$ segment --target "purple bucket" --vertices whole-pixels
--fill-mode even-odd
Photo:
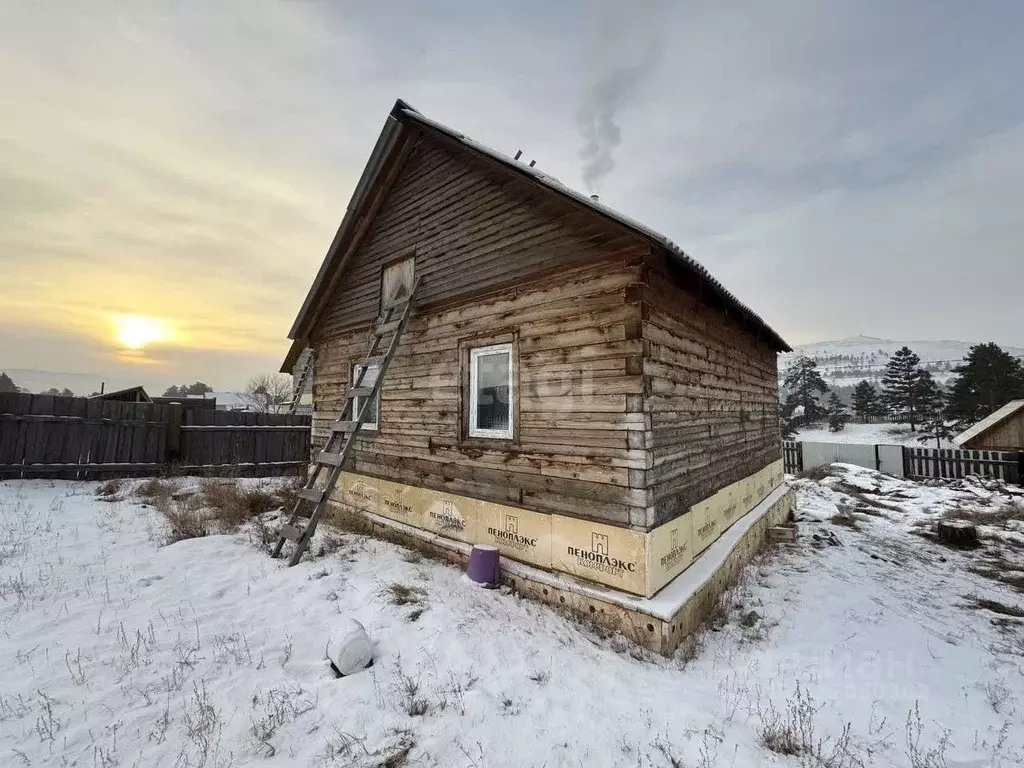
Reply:
[[[466,573],[471,580],[484,586],[493,587],[497,585],[499,573],[499,555],[496,547],[488,545],[474,545],[471,552]]]

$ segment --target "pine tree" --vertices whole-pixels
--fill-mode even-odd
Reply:
[[[946,395],[928,371],[919,371],[916,384],[917,404],[920,416],[921,434],[918,438],[922,443],[932,439],[936,440],[936,448],[942,448],[942,440],[949,440],[957,431],[946,419]]]
[[[910,424],[911,431],[915,431],[917,425],[920,421],[917,404],[917,386],[920,358],[909,347],[905,346],[892,355],[887,365],[882,381],[882,401],[889,413]]]
[[[798,408],[803,408],[802,416],[798,416],[799,424],[807,424],[822,420],[827,413],[818,400],[818,395],[826,393],[827,387],[813,359],[801,356],[794,360],[785,375],[783,386],[787,393],[784,404],[784,415],[792,420]]]
[[[843,430],[846,424],[850,419],[850,415],[846,407],[835,392],[832,392],[829,398],[827,411],[829,428],[830,432],[838,432]]]
[[[187,388],[182,390],[179,394],[193,396],[202,396],[213,391],[213,388],[206,384],[200,381],[197,381],[192,384],[187,386]]]
[[[953,369],[957,377],[951,384],[946,416],[964,428],[986,417],[1011,400],[1024,398],[1024,363],[993,343],[973,345],[962,364]]]
[[[9,393],[18,392],[18,388],[10,377],[4,372],[0,372],[0,393]]]
[[[942,388],[935,380],[930,372],[919,368],[915,375],[913,393],[916,410],[922,420],[944,410],[945,400],[945,394]]]
[[[879,412],[880,407],[877,392],[874,386],[866,380],[861,380],[856,386],[852,397],[854,413],[861,421],[865,423]]]

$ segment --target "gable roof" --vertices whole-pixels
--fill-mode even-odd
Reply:
[[[441,135],[457,142],[472,152],[496,162],[509,171],[532,180],[551,193],[589,210],[626,228],[657,246],[663,247],[676,262],[699,279],[704,291],[718,297],[727,309],[735,311],[756,329],[777,351],[790,352],[792,348],[755,313],[735,297],[700,264],[669,239],[631,218],[569,187],[541,171],[473,140],[458,131],[428,118],[399,98],[387,119],[356,187],[343,219],[288,335],[294,342],[281,370],[288,373],[301,352],[307,335],[323,308],[326,294],[337,283],[346,265],[342,263],[343,246],[351,239],[368,193],[384,169],[393,159],[406,126]]]
[[[143,386],[138,385],[125,389],[92,395],[88,399],[137,402],[148,403],[152,402],[151,398],[146,392]]]
[[[1011,401],[999,409],[955,437],[951,440],[955,445],[959,446],[991,429],[1024,408],[1024,399]]]

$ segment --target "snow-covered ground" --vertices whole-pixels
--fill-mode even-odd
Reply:
[[[797,430],[795,439],[799,441],[837,443],[904,445],[914,447],[941,448],[951,448],[955,447],[950,440],[942,440],[939,447],[933,438],[923,442],[919,440],[920,432],[911,432],[909,425],[890,423],[866,424],[850,422],[840,432],[832,432],[823,424]]]
[[[348,765],[525,766],[1016,766],[1024,756],[1024,639],[1022,598],[1024,533],[1013,496],[970,484],[928,487],[845,465],[822,481],[796,480],[801,537],[795,545],[780,545],[748,568],[716,626],[668,660],[514,595],[475,587],[456,568],[422,559],[396,546],[349,533],[319,532],[313,556],[291,570],[268,558],[245,533],[190,539],[163,546],[165,520],[126,490],[103,501],[94,482],[16,481],[0,482],[0,764],[108,766]],[[376,643],[374,667],[350,677],[335,680],[323,657],[328,632],[342,616],[360,619]],[[982,550],[953,551],[914,533],[950,510],[992,517]],[[821,741],[820,758],[776,755],[763,744],[785,745],[792,720],[805,735],[795,743]]]

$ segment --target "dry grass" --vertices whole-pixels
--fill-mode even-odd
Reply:
[[[1024,570],[1011,568],[1001,564],[997,565],[986,564],[969,566],[968,570],[972,573],[983,577],[1006,585],[1016,590],[1017,592],[1024,593]]]
[[[96,489],[96,496],[102,501],[108,501],[110,502],[118,500],[117,496],[123,489],[123,479],[111,479],[104,483]]]
[[[969,595],[965,597],[969,601],[968,606],[969,607],[981,610],[986,610],[1003,615],[1018,618],[1024,618],[1024,609],[1014,606],[1007,605],[996,600],[985,598],[981,598],[973,595]]]
[[[170,497],[164,502],[154,505],[167,519],[170,526],[165,537],[165,543],[170,544],[187,539],[197,538],[209,535],[212,529],[211,522],[205,514],[198,496],[191,495],[177,499]]]
[[[286,512],[292,512],[299,500],[298,493],[304,486],[304,482],[302,478],[296,478],[290,482],[281,486],[275,490],[274,495],[280,507]]]
[[[834,515],[830,518],[830,522],[835,525],[855,530],[858,530],[860,526],[858,522],[851,514],[841,512]]]
[[[977,525],[986,525],[1006,528],[1008,523],[1012,521],[1024,522],[1024,507],[1010,504],[990,510],[985,510],[957,508],[948,511],[942,516],[946,520],[964,521]]]
[[[235,530],[253,518],[281,507],[281,502],[276,493],[260,487],[245,487],[235,482],[219,480],[204,480],[201,485],[201,495],[205,506],[212,510],[213,517],[229,530]]]
[[[806,479],[818,482],[833,474],[831,465],[824,465],[822,466],[816,467],[801,471],[797,476],[802,479]]]
[[[422,588],[394,582],[387,585],[381,590],[381,595],[397,606],[411,605],[418,606],[421,604],[426,595],[426,591]]]
[[[247,487],[233,480],[215,479],[202,480],[198,491],[177,490],[171,482],[155,478],[142,483],[134,493],[167,517],[170,527],[165,539],[168,544],[186,539],[200,537],[216,533],[232,533],[251,521],[261,521],[262,515],[280,508],[294,492],[289,486],[284,490],[271,490],[261,487]]]
[[[764,709],[759,704],[757,713],[761,722],[758,731],[759,742],[767,749],[777,754],[797,757],[801,766],[808,768],[860,768],[865,765],[852,741],[850,724],[844,727],[840,736],[834,739],[817,736],[815,718],[820,708],[816,706],[809,692],[798,683],[793,696],[785,702],[785,708],[780,712],[770,701]]]

